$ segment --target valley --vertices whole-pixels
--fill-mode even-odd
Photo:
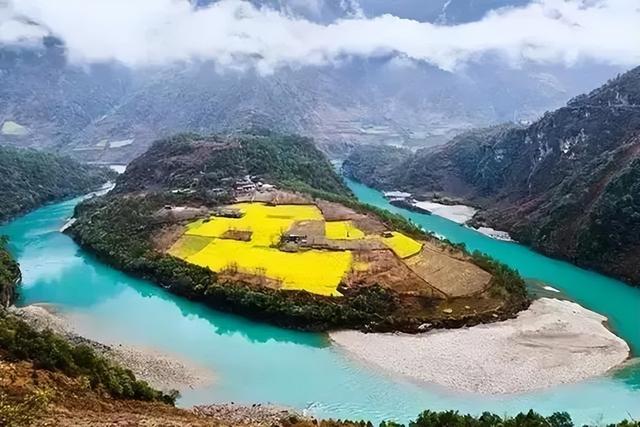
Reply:
[[[0,427],[81,426],[224,427],[640,427],[640,44],[640,10],[633,0],[211,0],[90,1],[0,0]]]
[[[290,328],[320,331],[344,327],[368,330],[417,332],[439,327],[457,327],[509,318],[529,304],[522,281],[516,273],[480,254],[472,254],[435,238],[403,219],[357,202],[322,155],[307,139],[291,136],[241,134],[233,138],[185,136],[159,141],[144,155],[132,163],[118,179],[113,193],[78,205],[75,222],[66,230],[78,243],[107,262],[130,273],[156,281],[170,291],[218,308]]]
[[[564,107],[549,113],[529,126],[506,125],[473,131],[459,136],[440,148],[419,150],[415,153],[397,148],[364,147],[354,151],[344,163],[345,172],[351,177],[384,190],[400,190],[412,193],[417,199],[448,198],[481,208],[469,223],[475,227],[489,227],[507,232],[515,239],[547,254],[613,275],[634,285],[640,283],[640,271],[636,262],[639,240],[638,170],[640,110],[638,105],[640,82],[640,68],[635,68],[587,94],[576,97]]]
[[[426,407],[448,409],[453,408],[474,413],[485,410],[514,413],[532,408],[548,413],[569,410],[577,423],[588,423],[595,419],[616,421],[621,411],[632,409],[637,398],[632,385],[637,383],[637,372],[632,370],[608,375],[591,381],[496,399],[486,396],[452,393],[434,386],[420,386],[383,375],[335,351],[321,336],[279,329],[208,309],[199,304],[172,295],[151,283],[126,276],[106,266],[76,246],[71,239],[58,231],[73,210],[76,200],[41,209],[1,229],[12,238],[12,248],[20,248],[20,260],[24,276],[19,305],[45,301],[53,303],[65,314],[82,314],[82,321],[74,325],[82,335],[95,339],[150,346],[210,366],[216,374],[215,384],[209,388],[182,391],[181,406],[229,401],[248,403],[275,402],[291,407],[305,409],[319,417],[327,417],[406,420],[407,414],[416,414]],[[350,186],[362,200],[409,216],[424,227],[458,242],[465,241],[471,249],[480,249],[518,268],[525,277],[536,277],[570,294],[586,307],[606,314],[612,327],[635,348],[640,341],[635,324],[635,309],[639,296],[637,291],[621,283],[533,253],[518,245],[493,240],[438,217],[414,214],[389,205],[379,193],[350,182]],[[603,412],[597,402],[604,398],[611,399],[610,412]],[[38,260],[45,254],[49,257],[48,268],[44,271]],[[371,395],[378,396],[372,409]]]
[[[467,412],[488,404],[484,394],[524,392],[528,400],[495,400],[496,408],[513,408],[513,413],[538,406],[537,399],[564,393],[586,387],[585,378],[598,377],[590,393],[615,394],[623,408],[636,396],[620,384],[636,381],[636,370],[617,371],[616,367],[629,356],[626,344],[602,326],[603,318],[588,311],[562,318],[560,307],[551,306],[538,323],[523,320],[512,335],[497,332],[511,324],[502,319],[540,315],[533,307],[529,315],[522,279],[505,266],[474,252],[474,242],[505,244],[511,254],[519,245],[494,241],[437,216],[408,211],[390,204],[381,194],[335,176],[334,169],[306,139],[292,136],[242,134],[230,139],[222,137],[179,136],[159,142],[118,177],[115,188],[107,195],[63,203],[55,225],[42,235],[57,246],[58,266],[64,270],[78,254],[72,241],[58,231],[73,208],[77,220],[66,229],[84,248],[116,267],[163,286],[125,276],[110,279],[111,270],[96,259],[76,271],[77,285],[59,287],[39,272],[37,252],[32,267],[23,255],[24,279],[19,304],[50,302],[82,337],[123,347],[144,345],[158,354],[177,354],[185,366],[200,366],[211,372],[215,382],[181,387],[181,405],[205,404],[217,401],[276,402],[323,417],[353,416],[361,411],[370,419],[402,418],[401,414],[417,413],[429,401],[453,393],[461,398],[445,399],[444,404]],[[287,369],[299,369],[301,381],[310,381],[307,365],[313,361],[327,372],[341,366],[328,384],[318,378],[309,394],[324,396],[323,404],[310,406],[290,394],[286,384],[280,392],[263,382],[266,369],[276,383],[287,377],[281,364],[283,345],[290,351],[292,342],[298,348],[290,357],[300,358],[301,365],[287,364]],[[454,328],[488,322],[496,326],[488,334],[505,337],[501,345],[511,350],[510,360],[518,360],[532,341],[541,349],[536,356],[505,370],[505,362],[486,358],[490,354],[506,354],[478,332],[461,332],[454,349],[432,342],[404,344],[414,338],[384,334],[389,331],[422,332],[434,330],[434,340],[459,334]],[[334,332],[335,348],[325,337],[287,332],[206,309],[202,304],[288,328],[321,331],[348,328],[367,330],[368,335],[349,335],[349,331]],[[619,320],[620,308],[610,309],[587,299],[585,304],[607,314],[610,325],[635,347],[640,340],[631,321]],[[384,413],[371,415],[368,400],[353,400],[353,393],[370,394],[370,390],[394,389],[395,399],[416,396],[401,406],[397,400],[388,401]],[[248,393],[245,382],[232,374],[239,351],[248,352],[246,362],[237,374],[243,377],[256,358],[273,357],[272,362],[256,365],[254,392]],[[475,379],[467,384],[449,374],[447,358],[451,352],[459,354],[457,371],[478,363],[477,356],[489,365],[481,373],[466,372]],[[522,382],[525,371],[556,357],[555,368],[543,382]],[[443,371],[422,368],[402,355],[422,347]],[[532,278],[543,278],[526,270],[531,261],[514,263],[490,246],[479,248]],[[282,334],[288,337],[274,343],[270,357],[262,345],[250,350],[252,343],[262,343]],[[162,327],[152,336],[147,335],[177,302],[188,304],[161,322]],[[407,386],[404,382],[418,371],[428,382]],[[576,347],[584,354],[579,364],[567,362]],[[551,276],[546,283],[566,291],[566,284]],[[587,322],[600,335],[590,335],[577,325]],[[328,398],[338,383],[345,387],[345,394]],[[198,331],[196,341],[192,335],[177,338],[184,330]],[[132,329],[145,309],[147,321]],[[86,288],[86,277],[99,273],[95,280]],[[382,372],[361,363],[361,359],[379,366]],[[194,310],[199,313],[193,320],[182,319]],[[216,333],[220,321],[232,325]],[[577,419],[588,413],[581,403]],[[247,337],[233,345],[238,332]],[[459,233],[469,233],[461,247]],[[341,402],[342,411],[334,408],[334,398]],[[217,341],[221,352],[209,353]],[[262,337],[254,342],[252,328]],[[490,374],[492,363],[501,374]],[[343,379],[344,369],[355,370]],[[477,397],[469,403],[467,392]],[[529,339],[518,338],[525,330]],[[311,355],[320,350],[319,360]],[[71,252],[60,251],[67,244]],[[417,340],[430,339],[424,333]]]

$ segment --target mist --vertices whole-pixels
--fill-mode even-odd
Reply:
[[[496,10],[475,22],[445,26],[386,15],[369,18],[360,13],[328,24],[317,23],[264,7],[259,8],[243,0],[223,0],[204,7],[195,7],[187,0],[11,0],[0,4],[0,43],[7,45],[35,43],[45,35],[54,35],[64,41],[70,61],[75,63],[118,62],[131,67],[143,67],[206,60],[227,68],[253,67],[262,73],[268,74],[284,66],[326,65],[338,62],[348,57],[374,57],[396,55],[411,61],[422,61],[450,71],[458,69],[489,54],[503,58],[510,66],[517,67],[527,62],[571,65],[581,61],[592,61],[624,67],[640,64],[640,7],[637,0],[540,0],[523,7]]]

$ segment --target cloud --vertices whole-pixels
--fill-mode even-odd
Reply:
[[[31,43],[41,38],[46,35],[46,31],[40,27],[16,17],[13,8],[8,4],[4,3],[0,0],[0,43],[11,44]]]
[[[476,22],[447,26],[420,22],[389,15],[367,18],[360,13],[325,25],[290,16],[265,7],[258,8],[243,0],[223,0],[202,8],[194,8],[188,0],[10,0],[0,12],[0,44],[38,39],[44,30],[62,39],[66,46],[70,60],[79,63],[117,61],[133,67],[160,65],[193,60],[212,60],[222,67],[253,66],[266,73],[285,65],[315,65],[332,63],[346,57],[372,57],[396,54],[411,60],[428,62],[446,70],[452,70],[487,54],[500,55],[516,66],[524,61],[571,64],[583,60],[593,60],[613,65],[630,66],[640,64],[640,8],[638,0],[538,0],[524,7],[497,10]]]

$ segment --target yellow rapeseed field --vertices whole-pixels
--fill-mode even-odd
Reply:
[[[236,268],[240,271],[252,274],[262,275],[280,281],[283,289],[300,289],[323,295],[340,295],[336,288],[346,273],[351,269],[352,255],[350,251],[330,251],[310,250],[292,253],[284,252],[270,246],[279,243],[281,234],[287,231],[296,221],[315,220],[324,220],[320,211],[315,205],[286,205],[270,206],[260,203],[240,203],[229,207],[241,210],[244,215],[240,218],[213,217],[208,221],[200,220],[188,225],[185,235],[170,249],[170,253],[187,261],[219,272],[227,268]],[[251,240],[247,242],[219,238],[229,230],[252,231]],[[205,241],[201,239],[209,239],[209,244],[195,251]]]
[[[243,212],[243,218],[229,218],[215,217],[206,222],[201,222],[188,228],[186,234],[219,238],[227,231],[231,229],[253,232],[250,244],[258,246],[269,246],[279,243],[280,235],[289,229],[295,221],[310,220],[324,220],[320,211],[315,205],[284,205],[270,206],[260,203],[242,203],[230,206]]]
[[[244,215],[240,218],[213,217],[207,220],[199,220],[187,225],[185,234],[170,248],[169,253],[194,264],[209,268],[217,273],[226,269],[236,269],[241,272],[263,276],[280,282],[282,289],[303,290],[322,295],[340,296],[337,287],[343,278],[352,268],[357,271],[366,271],[369,267],[367,262],[354,262],[351,251],[307,250],[296,252],[285,252],[273,246],[279,243],[281,235],[287,231],[298,221],[324,221],[322,214],[315,205],[282,205],[272,206],[261,203],[239,203],[228,207],[240,210]],[[401,258],[406,258],[419,252],[422,247],[421,243],[399,232],[393,232],[391,237],[367,236],[350,221],[325,221],[325,234],[327,238],[337,240],[380,239]],[[244,241],[221,238],[228,230],[251,231],[251,241]]]
[[[189,262],[218,271],[234,267],[240,271],[251,274],[262,275],[272,279],[279,280],[282,284],[282,289],[291,289],[306,290],[317,294],[339,296],[340,294],[336,289],[343,276],[350,268],[352,260],[352,254],[348,251],[327,251],[313,250],[291,253],[283,252],[274,248],[254,246],[249,243],[232,240],[216,239],[201,251],[185,259]]]
[[[347,239],[351,240],[364,238],[365,234],[359,229],[350,221],[332,221],[325,223],[325,235],[328,239],[337,240],[342,240]]]
[[[422,244],[419,242],[401,233],[397,232],[392,232],[392,237],[384,238],[386,237],[380,237],[381,240],[401,258],[406,258],[410,256],[414,255],[419,252],[422,248]]]

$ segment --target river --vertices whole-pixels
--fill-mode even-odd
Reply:
[[[130,277],[94,259],[59,230],[69,217],[79,198],[44,207],[0,227],[0,233],[11,236],[10,249],[20,262],[24,277],[19,305],[44,302],[53,304],[72,320],[76,329],[89,338],[151,348],[191,360],[214,371],[216,380],[212,386],[183,391],[179,405],[232,401],[238,403],[272,403],[307,410],[318,416],[374,420],[391,419],[406,421],[424,409],[454,409],[474,413],[487,410],[501,414],[533,409],[547,414],[556,411],[569,411],[578,423],[614,421],[629,416],[640,419],[640,371],[635,369],[584,382],[531,393],[506,396],[483,396],[459,393],[433,386],[420,386],[404,379],[388,376],[349,358],[330,345],[324,335],[289,331],[215,311],[172,295],[150,283]],[[524,276],[541,280],[562,291],[587,307],[609,316],[613,329],[630,343],[636,353],[640,346],[640,291],[613,280],[537,254],[518,244],[497,241],[438,217],[413,213],[390,206],[380,193],[356,183],[348,183],[362,201],[399,212],[426,228],[457,242],[465,242],[470,249],[479,249],[518,269]]]

